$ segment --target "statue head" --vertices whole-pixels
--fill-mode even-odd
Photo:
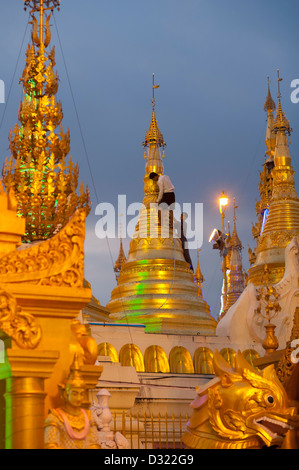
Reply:
[[[259,371],[251,366],[239,351],[235,357],[236,363],[235,369],[231,368],[216,350],[214,356],[214,368],[219,381],[217,385],[209,390],[209,405],[210,421],[214,430],[229,440],[236,439],[241,440],[256,436],[266,445],[280,445],[284,435],[291,427],[293,410],[289,407],[286,393],[277,376],[273,365],[266,367],[263,371]]]
[[[70,372],[66,381],[64,385],[59,385],[60,395],[64,402],[65,406],[69,411],[73,410],[80,408],[83,402],[85,397],[86,385],[82,377],[80,370],[79,362],[79,358],[77,354],[75,354],[73,362],[70,368]]]

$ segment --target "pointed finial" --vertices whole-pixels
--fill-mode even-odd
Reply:
[[[278,105],[277,114],[274,122],[273,129],[275,133],[279,132],[291,134],[292,130],[290,126],[289,121],[286,116],[282,109],[281,100],[280,82],[283,80],[280,76],[279,73],[279,69],[277,69],[278,83]]]
[[[279,69],[277,69],[278,83],[278,98],[279,100],[281,96],[280,87],[280,83],[283,79],[280,77],[279,73]]]
[[[153,76],[153,80],[152,89],[153,93],[152,104],[152,117],[150,127],[148,132],[146,133],[145,140],[143,144],[144,149],[146,147],[150,144],[156,144],[160,147],[163,147],[163,150],[166,145],[162,134],[158,126],[157,121],[155,115],[155,101],[154,90],[160,87],[158,86],[160,85],[155,85],[154,77],[154,73]],[[163,157],[164,159],[164,155],[163,153]]]
[[[239,207],[236,205],[235,198],[233,198],[234,217],[234,226],[233,233],[229,242],[229,248],[234,247],[240,250],[242,250],[242,244],[240,240],[237,232],[236,223],[236,218],[237,220],[236,213],[236,209]]]
[[[158,86],[160,85],[155,85],[154,76],[154,72],[153,75],[153,86],[152,84],[153,92],[153,98],[152,102],[153,106],[153,110],[154,110],[155,102],[154,90],[160,87]]]
[[[272,98],[270,90],[270,80],[269,76],[267,76],[268,88],[268,92],[266,100],[264,104],[264,110],[267,112],[272,112],[276,107],[274,100]]]
[[[236,221],[236,210],[238,207],[236,204],[235,200],[235,196],[233,199],[234,207],[234,224]]]

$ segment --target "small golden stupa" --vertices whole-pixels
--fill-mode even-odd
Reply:
[[[152,171],[162,175],[164,171],[163,163],[165,142],[157,122],[155,112],[155,99],[153,95],[152,106],[152,116],[149,129],[146,134],[144,143],[146,163],[145,168],[143,206],[140,212],[135,233],[131,242],[127,261],[123,264],[119,275],[118,284],[111,293],[111,299],[107,306],[111,312],[110,318],[118,322],[131,323],[140,323],[146,326],[145,331],[153,333],[199,334],[210,335],[215,333],[216,321],[210,314],[210,308],[203,298],[198,295],[198,288],[194,281],[194,275],[184,257],[181,240],[173,235],[173,226],[169,226],[169,237],[164,236],[159,225],[158,218],[152,211],[151,203],[155,203],[158,193],[158,186],[148,177]],[[150,219],[157,223],[157,232],[155,236],[149,233]],[[153,81],[153,94],[156,87]]]

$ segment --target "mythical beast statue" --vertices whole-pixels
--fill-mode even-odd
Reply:
[[[210,381],[202,388],[197,389],[198,396],[191,404],[193,413],[187,425],[186,431],[183,437],[183,441],[188,448],[225,449],[257,449],[266,446],[272,446],[281,447],[285,435],[298,421],[295,409],[288,406],[286,393],[277,376],[273,365],[268,366],[262,371],[258,371],[247,362],[240,351],[236,355],[235,370],[230,367],[217,350],[214,354],[214,368],[216,377]]]

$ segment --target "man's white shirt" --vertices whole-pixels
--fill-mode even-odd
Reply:
[[[157,203],[159,203],[160,202],[162,198],[164,193],[169,193],[174,192],[174,187],[170,180],[169,176],[165,175],[161,175],[158,180],[159,192],[158,198],[157,199]]]

